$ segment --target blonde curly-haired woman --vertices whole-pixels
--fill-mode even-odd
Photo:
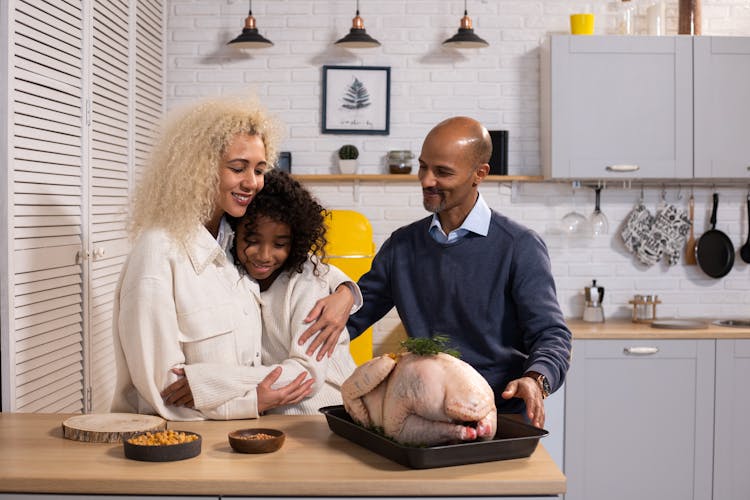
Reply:
[[[130,229],[135,243],[124,265],[115,294],[114,328],[117,380],[112,412],[156,413],[169,420],[234,419],[255,418],[270,408],[297,403],[310,393],[313,381],[303,373],[293,379],[285,376],[280,366],[261,366],[261,322],[258,284],[241,277],[228,252],[235,235],[223,216],[242,217],[254,196],[263,188],[264,173],[276,162],[281,125],[252,98],[212,98],[179,111],[166,125],[152,155],[152,160],[136,191]],[[319,356],[338,338],[355,300],[362,298],[349,283],[317,304],[307,319],[317,319],[308,330],[321,331],[309,352],[322,345]],[[328,279],[333,288],[348,280],[343,272]]]

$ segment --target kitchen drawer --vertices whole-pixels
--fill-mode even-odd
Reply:
[[[668,359],[695,358],[699,347],[698,341],[655,340],[651,339],[629,339],[627,340],[590,340],[586,342],[585,347],[586,356],[599,359],[630,359],[634,360],[647,358]]]

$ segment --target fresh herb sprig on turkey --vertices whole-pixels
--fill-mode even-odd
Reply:
[[[460,359],[460,354],[458,350],[451,348],[449,338],[443,335],[439,335],[432,338],[417,338],[411,337],[401,342],[401,347],[407,351],[422,356],[435,355],[442,352]]]

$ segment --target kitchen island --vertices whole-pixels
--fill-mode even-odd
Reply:
[[[69,415],[0,413],[0,498],[5,493],[43,493],[155,495],[323,496],[539,496],[555,496],[566,491],[566,479],[540,443],[530,457],[526,458],[421,470],[409,469],[332,433],[323,415],[297,416],[266,415],[257,420],[194,422],[168,422],[168,428],[199,433],[203,439],[201,455],[182,461],[161,463],[133,461],[124,457],[122,444],[88,443],[63,439],[61,424]],[[250,427],[269,427],[283,430],[287,435],[285,444],[278,452],[257,455],[236,453],[229,446],[227,435],[230,431]]]

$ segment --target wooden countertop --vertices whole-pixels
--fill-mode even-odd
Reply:
[[[653,328],[649,323],[634,323],[630,320],[620,319],[608,319],[603,323],[595,323],[585,322],[579,319],[568,319],[567,323],[575,339],[743,339],[750,338],[750,328],[740,328],[719,326],[712,323],[713,319],[701,318],[695,318],[708,326],[704,329],[667,329]]]
[[[168,428],[198,432],[203,438],[201,455],[188,460],[164,463],[140,462],[124,458],[122,444],[85,443],[62,438],[61,423],[70,415],[0,413],[0,492],[103,494],[185,495],[316,496],[453,496],[556,495],[566,492],[566,479],[541,444],[529,458],[420,470],[404,467],[332,433],[323,415],[301,416],[264,416],[257,420],[194,422],[170,422]],[[271,427],[284,430],[287,434],[285,445],[276,453],[256,455],[235,453],[229,446],[226,436],[230,431],[249,427]]]

